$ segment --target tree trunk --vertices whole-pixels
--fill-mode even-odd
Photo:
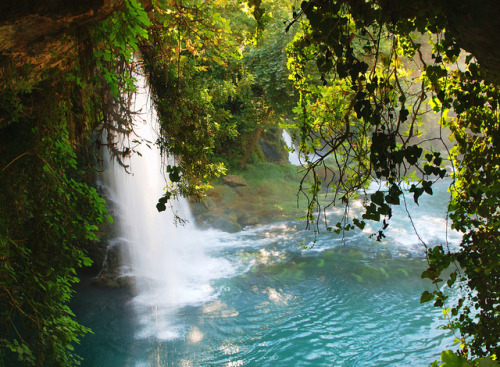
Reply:
[[[262,132],[264,130],[264,126],[263,126],[269,117],[272,111],[272,109],[270,106],[267,110],[265,115],[261,123],[262,124],[255,132],[254,138],[252,140],[246,149],[245,154],[240,164],[240,169],[244,169],[246,165],[246,163]]]

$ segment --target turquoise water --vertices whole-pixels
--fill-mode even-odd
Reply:
[[[86,358],[82,366],[424,366],[437,357],[451,339],[435,328],[441,323],[439,310],[420,305],[419,298],[424,285],[419,279],[423,259],[362,259],[357,252],[332,250],[311,256],[292,256],[289,261],[278,264],[259,265],[243,275],[221,280],[214,286],[220,290],[218,299],[202,305],[182,308],[175,315],[175,326],[183,337],[171,340],[136,337],[135,310],[129,297],[124,292],[83,289],[76,298],[79,320],[93,329],[95,334],[86,337],[77,351]],[[351,271],[367,275],[362,281],[343,273]]]
[[[367,233],[352,233],[344,241],[331,233],[321,233],[312,249],[304,249],[300,243],[312,244],[311,234],[302,230],[303,223],[289,222],[250,229],[237,234],[227,234],[211,231],[197,231],[196,235],[208,243],[206,250],[210,259],[220,259],[220,276],[210,278],[204,298],[192,297],[196,302],[178,305],[133,297],[123,290],[103,290],[88,286],[89,278],[79,285],[72,306],[80,322],[93,329],[94,334],[85,337],[76,350],[84,359],[82,366],[136,367],[146,366],[426,366],[439,357],[440,351],[451,346],[453,336],[437,327],[444,323],[441,311],[429,304],[421,305],[419,299],[422,291],[431,287],[419,277],[426,264],[422,247],[411,235],[411,227],[401,212],[395,214],[395,221],[385,240],[380,243],[368,238]],[[421,234],[432,244],[442,241],[443,212],[433,209],[425,210],[414,205],[414,222],[422,224]],[[445,192],[432,197],[433,203],[446,197]]]

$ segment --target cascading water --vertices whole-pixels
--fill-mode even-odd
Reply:
[[[298,166],[303,162],[303,159],[301,159],[300,155],[293,142],[291,135],[284,129],[282,131],[282,137],[286,145],[289,150],[289,155],[288,159],[290,164]]]
[[[129,173],[122,167],[112,162],[106,172],[104,180],[107,184],[116,207],[117,219],[120,235],[117,241],[125,244],[123,251],[123,275],[134,278],[137,295],[134,299],[140,327],[139,336],[166,339],[179,337],[178,326],[174,324],[175,314],[182,306],[200,304],[214,298],[214,293],[210,286],[211,280],[225,275],[231,269],[226,260],[209,257],[205,252],[208,247],[199,231],[195,228],[187,201],[181,198],[172,202],[172,209],[159,213],[156,208],[157,201],[163,194],[167,183],[163,172],[160,152],[154,143],[157,139],[156,117],[150,103],[147,89],[143,78],[138,76],[138,90],[133,107],[136,113],[134,133],[144,141],[137,149],[141,154],[133,154],[127,162]],[[187,223],[177,224],[176,215]]]
[[[299,151],[294,142],[290,133],[284,129],[282,131],[282,138],[286,145],[289,150],[289,155],[288,159],[290,164],[297,166],[307,163],[307,159],[303,153]],[[319,158],[316,154],[309,156],[312,162]]]

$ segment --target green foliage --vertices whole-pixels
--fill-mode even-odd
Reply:
[[[92,37],[96,43],[92,50],[97,70],[100,75],[107,83],[114,97],[117,98],[120,93],[124,93],[135,90],[134,79],[129,68],[120,68],[120,73],[117,73],[119,63],[124,63],[126,66],[131,64],[134,56],[134,52],[138,52],[138,44],[139,40],[148,38],[147,29],[151,24],[147,14],[137,0],[126,0],[123,11],[114,13],[112,17],[103,21],[97,26],[92,29]]]
[[[474,335],[470,348],[475,355],[484,356],[492,353],[499,354],[500,329],[498,322],[500,307],[498,303],[500,270],[500,254],[497,240],[500,223],[498,212],[500,187],[500,169],[498,165],[500,158],[500,114],[499,110],[500,96],[498,89],[481,81],[479,75],[472,76],[479,68],[474,64],[470,64],[467,71],[456,73],[450,89],[455,95],[453,99],[453,106],[458,115],[457,119],[450,120],[449,125],[457,142],[451,154],[456,170],[453,175],[456,183],[450,188],[453,196],[450,206],[450,216],[453,228],[464,233],[460,253],[450,255],[451,259],[456,261],[461,269],[464,269],[463,280],[473,292],[469,293],[464,300],[454,307],[454,313],[462,312],[458,317],[460,329],[465,335]]]
[[[227,2],[219,2],[220,8],[216,8],[199,1],[190,1],[183,4],[166,4],[157,9],[158,13],[150,30],[148,41],[141,43],[140,47],[144,60],[144,66],[161,126],[161,137],[157,143],[165,156],[176,156],[176,164],[165,166],[171,182],[167,190],[167,194],[161,198],[157,206],[158,210],[164,210],[171,195],[181,195],[195,197],[200,197],[208,186],[208,179],[222,174],[226,170],[221,163],[211,160],[217,143],[235,136],[234,124],[231,120],[231,113],[225,106],[226,101],[234,95],[236,87],[231,75],[224,69],[227,64],[240,58],[237,46],[228,35],[232,33],[229,23],[220,10]]]
[[[321,186],[333,191],[332,204],[339,202],[346,204],[372,179],[386,182],[386,186],[367,198],[363,220],[381,221],[381,228],[375,235],[380,240],[392,214],[391,206],[405,204],[403,194],[407,186],[416,204],[423,194],[433,195],[433,182],[446,176],[445,163],[453,170],[449,211],[452,227],[464,234],[460,248],[454,253],[444,244],[427,250],[429,267],[421,276],[430,279],[436,288],[422,293],[421,302],[434,301],[435,306],[440,307],[450,303],[449,327],[460,332],[465,339],[469,358],[498,354],[500,335],[498,316],[500,312],[499,298],[500,260],[498,245],[499,152],[500,120],[498,87],[472,55],[467,56],[465,62],[457,62],[460,52],[455,6],[448,2],[397,4],[377,2],[329,1],[302,1],[301,11],[292,22],[302,21],[304,31],[299,33],[289,48],[290,64],[295,84],[302,96],[296,110],[299,119],[296,127],[302,150],[309,158],[306,168],[315,180],[300,190],[311,198],[307,220],[318,225],[322,212],[317,200]],[[441,126],[450,129],[456,144],[452,151],[447,151],[442,128],[436,137],[423,139],[418,123],[428,108],[425,101],[428,97],[431,111],[438,113]],[[440,287],[446,276],[448,288],[458,284],[460,296],[451,301]],[[334,227],[337,233],[364,225],[360,220],[352,224],[346,218]],[[419,41],[426,32],[433,49],[432,57],[426,57]],[[473,14],[482,14],[489,5],[473,4]],[[443,365],[456,365],[451,354],[444,354]],[[325,183],[320,171],[330,171],[333,178]],[[441,149],[427,151],[430,142],[441,143]],[[470,8],[472,3],[466,3],[463,8]]]
[[[145,29],[149,24],[146,13],[135,0],[126,1],[123,11],[115,12],[112,17],[83,28],[61,40],[78,46],[64,56],[65,64],[61,69],[52,68],[39,72],[28,65],[16,66],[17,60],[1,60],[0,108],[2,112],[0,140],[0,316],[2,327],[0,334],[0,362],[7,365],[66,366],[79,364],[79,357],[73,353],[73,346],[89,329],[77,323],[67,304],[73,293],[72,285],[78,281],[77,270],[92,263],[86,254],[86,245],[97,240],[97,227],[112,219],[106,213],[104,200],[87,183],[96,160],[92,144],[99,135],[107,135],[108,146],[118,159],[123,156],[118,146],[121,141],[117,135],[129,133],[131,121],[128,100],[134,88],[130,70],[123,72],[123,67],[130,64],[139,39],[148,36]],[[13,75],[21,75],[18,80],[11,79]]]
[[[284,118],[292,118],[292,109],[297,101],[297,96],[289,77],[290,72],[287,67],[286,45],[294,38],[295,28],[288,32],[283,32],[283,22],[290,18],[293,1],[267,1],[260,5],[265,8],[265,15],[268,19],[257,40],[246,45],[243,51],[243,60],[244,66],[252,77],[252,87],[254,91],[253,101],[248,102],[253,105],[262,96],[264,106],[269,106]]]
[[[96,190],[77,180],[79,176],[75,154],[68,138],[66,115],[68,111],[64,102],[52,100],[50,96],[39,95],[42,110],[38,111],[36,120],[24,119],[3,129],[2,137],[0,213],[0,234],[1,257],[0,277],[1,309],[0,318],[5,326],[0,335],[1,347],[13,353],[6,356],[8,362],[14,356],[25,365],[72,365],[79,360],[73,355],[71,344],[90,331],[73,320],[73,314],[67,305],[73,291],[71,285],[78,281],[75,269],[92,264],[82,246],[88,241],[96,240],[95,231],[107,218],[103,200],[97,194]]]
[[[499,366],[499,364],[496,360],[496,358],[478,358],[473,360],[469,360],[463,355],[450,350],[446,350],[441,353],[441,358],[440,358],[443,363],[439,363],[438,361],[434,361],[431,365],[431,367],[492,367]]]
[[[71,70],[63,76],[57,74],[56,78],[64,78],[67,83],[64,92],[72,96],[71,104],[74,108],[74,113],[68,116],[68,128],[71,138],[75,138],[72,131],[75,127],[80,136],[75,137],[81,139],[88,138],[89,131],[94,134],[94,140],[106,147],[116,161],[126,169],[124,158],[135,151],[134,147],[129,144],[129,137],[133,130],[133,113],[130,108],[136,90],[135,81],[135,76],[137,72],[137,65],[134,59],[138,52],[138,45],[140,41],[148,38],[148,28],[151,24],[146,12],[136,0],[125,0],[123,9],[115,12],[109,17],[94,23],[89,27],[81,29],[76,36],[77,54],[71,56]]]
[[[497,87],[485,83],[481,68],[470,60],[465,71],[457,70],[448,75],[435,78],[432,82],[442,85],[436,96],[438,109],[446,110],[452,107],[457,114],[455,119],[442,119],[452,132],[457,142],[450,155],[454,169],[453,175],[454,183],[450,188],[452,199],[449,206],[452,228],[463,233],[462,243],[459,252],[451,253],[441,247],[429,251],[429,267],[423,275],[436,283],[441,282],[440,275],[452,264],[455,268],[447,281],[448,286],[458,283],[463,293],[451,310],[450,327],[459,329],[464,335],[473,337],[467,344],[473,355],[482,356],[498,353],[498,342],[500,331],[498,327],[498,316],[500,309],[498,303],[499,256],[497,238],[499,223],[497,214],[500,172],[498,168],[498,138],[500,123],[498,106],[500,101]],[[435,304],[440,307],[446,298],[441,291],[436,290],[422,301],[432,300],[436,296]],[[441,80],[446,77],[446,84]]]

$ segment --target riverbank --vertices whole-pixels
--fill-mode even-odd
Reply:
[[[304,215],[307,207],[307,201],[303,194],[299,194],[299,186],[303,173],[303,168],[288,164],[260,163],[247,166],[245,170],[231,172],[213,183],[213,188],[208,191],[207,195],[201,202],[191,202],[191,209],[198,225],[202,227],[211,227],[230,232],[237,232],[244,228],[277,221],[295,219]]]

